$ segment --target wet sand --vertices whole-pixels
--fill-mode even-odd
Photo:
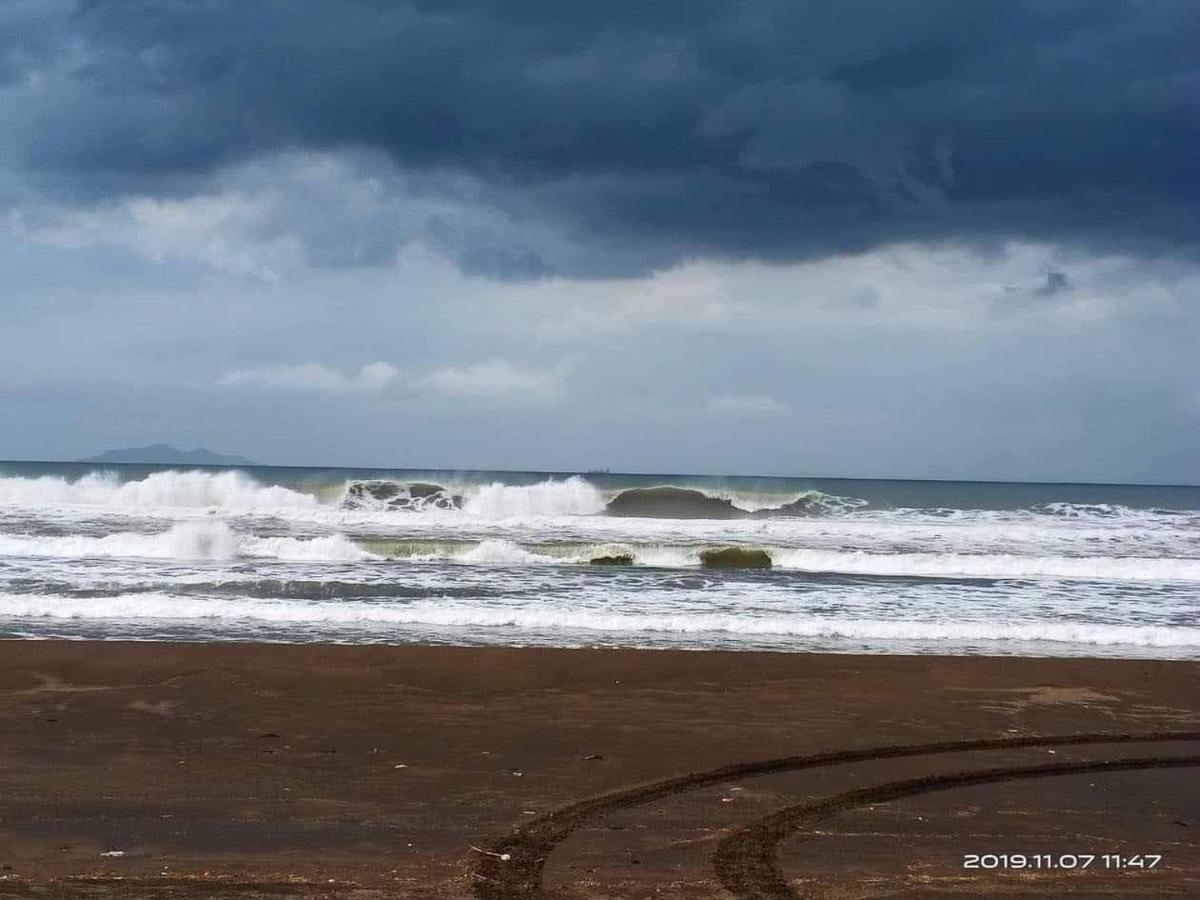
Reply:
[[[654,651],[49,642],[0,642],[0,897],[624,898],[1048,896],[1200,896],[1200,664],[1192,662],[916,657]],[[965,869],[964,854],[1025,854],[1025,868]]]

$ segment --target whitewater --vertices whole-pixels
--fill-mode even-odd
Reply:
[[[303,641],[763,649],[805,651],[1200,658],[1200,488],[1123,485],[1054,485],[541,473],[259,468],[174,470],[165,467],[0,463],[0,637],[34,638]]]

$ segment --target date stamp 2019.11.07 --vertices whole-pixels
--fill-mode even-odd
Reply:
[[[1037,854],[1033,853],[963,853],[962,864],[963,869],[1006,870],[1046,870],[1105,869],[1152,870],[1160,864],[1163,857],[1157,854],[1079,853]]]

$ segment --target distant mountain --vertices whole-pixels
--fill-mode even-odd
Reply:
[[[202,448],[184,451],[166,444],[154,444],[141,447],[109,450],[82,461],[92,463],[118,463],[188,465],[241,466],[256,465],[252,461],[240,456],[223,454]]]

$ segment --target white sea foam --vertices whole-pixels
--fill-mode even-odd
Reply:
[[[167,531],[154,534],[122,532],[99,537],[81,535],[59,536],[0,535],[0,556],[80,558],[108,557],[192,560],[229,560],[242,557],[302,561],[352,561],[369,559],[374,557],[341,534],[306,539],[285,537],[256,537],[235,532],[225,523],[218,520],[190,520],[176,524]]]
[[[0,478],[0,503],[33,507],[56,506],[83,506],[135,510],[208,508],[234,511],[311,509],[320,505],[316,497],[280,486],[265,486],[240,471],[206,472],[194,470],[155,472],[140,480],[122,482],[112,473],[91,473],[74,480],[56,476]]]
[[[464,512],[471,516],[490,519],[508,519],[544,516],[588,516],[603,513],[606,503],[604,495],[594,486],[581,477],[576,476],[562,480],[551,479],[532,485],[508,485],[498,482],[469,489],[464,502]]]
[[[930,552],[880,552],[766,546],[773,564],[780,569],[850,575],[1000,579],[1051,578],[1120,581],[1173,581],[1200,582],[1200,559],[1123,556],[1081,556]],[[369,559],[374,557],[340,533],[314,538],[260,537],[235,531],[218,518],[186,519],[159,533],[121,532],[100,537],[85,535],[49,536],[0,534],[0,555],[50,557],[132,557],[217,560],[244,557],[304,561]],[[594,556],[611,553],[611,545],[579,545],[574,551],[551,555],[532,550],[508,538],[486,538],[467,550],[449,545],[444,551],[422,554],[415,559],[445,559],[478,564],[584,563]],[[632,552],[636,566],[682,568],[699,566],[703,545],[627,544],[621,552]]]
[[[453,554],[451,558],[467,563],[488,564],[510,564],[551,563],[562,562],[558,558],[534,553],[506,540],[486,540],[471,549]]]
[[[445,502],[398,510],[387,503],[346,506],[340,479],[304,489],[268,485],[241,471],[167,471],[125,482],[113,474],[0,478],[0,616],[28,620],[10,633],[144,635],[165,622],[159,634],[210,639],[245,637],[368,640],[444,639],[505,643],[575,644],[596,641],[702,647],[717,645],[962,652],[1030,653],[1027,642],[1046,642],[1046,652],[1200,657],[1196,599],[1200,576],[1200,511],[1137,508],[1110,504],[1045,503],[1021,509],[894,509],[823,502],[818,515],[720,520],[606,516],[605,507],[618,488],[599,489],[583,477],[553,478],[525,486],[426,476],[446,487]],[[775,572],[699,572],[701,551],[730,545],[765,549]],[[727,492],[697,482],[699,489],[749,510],[777,506],[796,496]],[[592,557],[633,555],[633,569],[587,567]]]
[[[376,555],[364,550],[341,533],[310,538],[268,537],[247,537],[242,539],[239,555],[245,557],[275,559],[287,561],[347,562],[377,559]]]
[[[1022,556],[1017,555],[928,553],[876,553],[797,549],[771,550],[772,563],[782,568],[831,573],[915,577],[1018,578],[1042,577],[1079,578],[1099,580],[1200,581],[1200,559],[1104,557]]]
[[[1200,582],[1200,558],[1026,556],[1014,554],[886,553],[769,547],[764,547],[777,569],[835,574],[918,578],[1011,579],[1051,578],[1114,581]],[[701,565],[701,554],[706,546],[690,545],[606,543],[566,547],[554,554],[536,552],[507,539],[486,539],[466,550],[454,545],[408,557],[415,561],[452,560],[468,563],[497,564],[550,563],[565,564],[586,564],[594,557],[629,554],[636,566],[663,568],[693,568]]]
[[[603,609],[565,609],[543,605],[502,608],[432,601],[400,605],[367,604],[344,601],[295,601],[240,598],[220,599],[147,592],[88,598],[20,594],[0,595],[0,616],[8,618],[107,621],[183,621],[206,620],[364,628],[408,626],[421,629],[517,629],[538,633],[557,632],[568,638],[581,632],[619,634],[636,644],[636,635],[721,635],[866,642],[941,642],[958,647],[981,643],[1042,642],[1106,646],[1122,645],[1151,648],[1200,648],[1200,628],[1077,623],[1059,620],[1030,622],[924,621],[825,618],[805,615],[748,616],[710,613],[650,614],[616,612]]]

